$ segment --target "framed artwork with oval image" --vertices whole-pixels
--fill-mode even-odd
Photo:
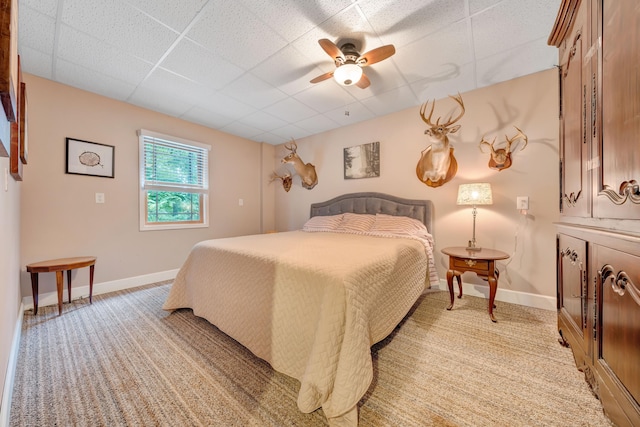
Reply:
[[[71,138],[66,138],[66,173],[73,174],[96,176],[101,177],[114,178],[114,158],[115,146],[92,142]]]

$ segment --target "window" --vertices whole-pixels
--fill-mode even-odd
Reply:
[[[208,227],[208,154],[210,146],[196,142],[152,132],[143,129],[138,131],[139,138],[140,178],[140,230],[148,230],[204,227]]]

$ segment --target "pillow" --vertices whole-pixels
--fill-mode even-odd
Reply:
[[[324,216],[316,216],[309,219],[303,226],[303,231],[331,231],[336,229],[341,222],[343,215],[339,214],[340,215]]]
[[[374,224],[375,220],[375,216],[368,214],[363,214],[345,213],[341,222],[337,229],[338,231],[359,232],[368,232]]]
[[[395,216],[383,214],[376,214],[375,221],[371,230],[373,232],[399,234],[423,234],[427,232],[426,226],[418,220],[403,216]]]

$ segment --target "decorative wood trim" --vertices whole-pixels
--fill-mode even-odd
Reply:
[[[8,121],[12,122],[16,120],[17,112],[17,90],[19,90],[19,86],[17,82],[17,36],[18,20],[17,16],[18,8],[18,4],[17,0],[0,0],[0,51],[3,53],[0,56],[0,101],[3,107]]]
[[[616,205],[622,205],[628,200],[634,204],[640,204],[640,186],[636,180],[631,180],[622,182],[619,187],[619,191],[617,191],[611,187],[605,184],[602,189],[598,194],[598,196],[606,196],[610,201]]]
[[[560,47],[570,29],[573,24],[577,10],[581,0],[563,0],[550,35],[547,42],[550,46]]]

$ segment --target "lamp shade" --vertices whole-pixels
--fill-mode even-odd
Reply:
[[[354,63],[347,62],[337,68],[334,72],[334,79],[340,84],[345,86],[349,86],[354,84],[358,82],[362,76],[363,72],[362,68],[358,65]]]
[[[492,204],[492,193],[490,183],[473,183],[471,184],[462,184],[459,186],[457,198],[457,205],[488,205]]]

